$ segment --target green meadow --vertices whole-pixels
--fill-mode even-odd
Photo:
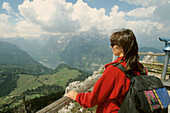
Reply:
[[[40,76],[33,75],[19,74],[19,77],[17,81],[17,86],[13,91],[12,90],[8,96],[0,97],[0,106],[5,105],[3,104],[8,104],[12,103],[9,108],[12,108],[22,103],[22,96],[21,98],[22,93],[27,91],[29,90],[33,90],[39,87],[44,86],[48,86],[57,85],[63,87],[65,90],[66,85],[69,81],[69,79],[74,79],[79,77],[79,75],[83,75],[84,74],[77,69],[69,69],[66,67],[65,67],[59,70],[55,73],[47,75],[38,75]],[[47,96],[45,94],[41,94],[37,93],[34,92],[34,94],[28,95],[26,95],[26,99],[32,99],[43,96]],[[13,102],[16,100],[17,97],[17,102]]]
[[[21,74],[20,73],[19,78],[17,82],[17,87],[9,94],[11,95],[15,94],[14,95],[22,93],[27,90],[30,89],[34,89],[38,87],[38,86],[42,86],[43,84],[46,85],[51,85],[56,84],[63,87],[66,87],[66,83],[68,82],[68,79],[73,78],[71,79],[76,78],[81,74],[81,73],[76,70],[69,70],[66,68],[64,68],[62,69],[58,72],[50,75],[42,75],[38,76],[28,75]]]

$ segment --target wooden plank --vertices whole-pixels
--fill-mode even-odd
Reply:
[[[140,52],[137,54],[142,55],[146,55],[159,56],[165,56],[165,53],[140,53]]]
[[[62,108],[63,106],[63,102],[71,102],[72,100],[71,99],[67,97],[64,97],[56,101],[42,109],[37,112],[38,113],[46,113],[50,111],[52,109],[57,106],[56,110],[58,110]]]
[[[47,112],[45,113],[55,113],[59,110],[63,108],[63,107],[67,105],[71,102],[73,101],[71,99],[67,97],[63,97],[63,98],[67,98],[67,100],[63,100],[61,103],[56,106],[55,106],[50,110]],[[46,112],[41,112],[44,113]]]
[[[152,63],[148,62],[140,61],[140,63],[145,64],[152,65],[163,66],[163,64],[161,63]],[[170,64],[168,64],[168,67],[170,67]]]

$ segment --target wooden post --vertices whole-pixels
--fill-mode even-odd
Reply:
[[[24,113],[27,113],[26,104],[25,98],[25,94],[23,93],[22,92],[22,97],[23,103]]]

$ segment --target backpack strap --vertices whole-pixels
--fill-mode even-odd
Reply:
[[[142,64],[137,63],[137,66],[141,66],[142,70],[142,71],[137,68],[137,71],[142,75],[147,75],[147,74],[146,70]]]
[[[125,72],[125,68],[122,64],[118,63],[114,63],[110,65],[112,65],[115,66],[121,70],[129,79],[133,79],[131,78],[135,76],[135,74],[128,74]],[[142,75],[146,75],[146,71],[143,65],[141,63],[142,67],[142,71],[138,70],[137,71]]]
[[[125,73],[125,68],[122,64],[118,63],[120,64],[116,63],[112,63],[114,64],[110,64],[118,68],[130,79],[135,75],[133,74],[129,74]]]

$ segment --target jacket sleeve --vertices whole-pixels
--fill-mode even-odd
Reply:
[[[96,82],[93,88],[93,91],[91,92],[84,93],[80,93],[76,96],[76,100],[79,104],[85,108],[93,107],[94,106],[105,101],[106,100],[110,99],[114,99],[119,96],[123,94],[122,93],[128,90],[128,87],[124,86],[126,85],[126,77],[123,73],[123,72],[118,69],[116,68],[118,67],[114,67],[111,65],[107,67],[103,73],[102,77]],[[129,82],[130,84],[130,79]]]

